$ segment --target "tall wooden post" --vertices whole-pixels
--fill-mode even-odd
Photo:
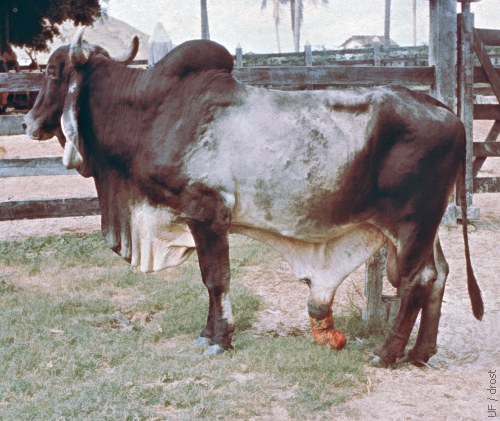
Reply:
[[[242,49],[240,43],[238,43],[236,49],[236,67],[239,68],[243,67],[243,61],[242,54],[243,56]]]
[[[435,67],[435,82],[431,89],[431,95],[445,104],[455,111],[456,79],[457,49],[457,0],[430,0],[429,4],[430,18],[429,51],[429,65]]]
[[[429,0],[430,27],[429,40],[429,66],[434,66],[435,70],[435,80],[431,88],[430,94],[453,110],[456,111],[456,81],[457,75],[456,71],[457,59],[457,0]],[[456,217],[458,210],[453,197],[448,206],[442,222],[445,225],[456,226]]]
[[[465,170],[466,186],[466,204],[460,204],[468,207],[472,205],[473,182],[472,169],[472,164],[473,156],[472,152],[473,132],[473,85],[474,81],[473,70],[473,59],[474,55],[473,44],[473,39],[474,17],[470,9],[470,2],[462,2],[462,10],[458,17],[458,51],[457,82],[458,86],[457,93],[457,100],[458,114],[465,126],[467,142],[466,143],[466,166]]]
[[[373,56],[374,66],[381,66],[381,59],[380,44],[380,40],[378,37],[374,37],[372,43],[373,41],[373,49],[374,51]]]
[[[473,93],[474,78],[473,61],[475,56],[474,49],[474,16],[471,12],[471,8],[470,3],[479,1],[481,0],[456,0],[461,2],[461,12],[458,16],[457,28],[458,40],[457,102],[458,114],[464,124],[466,132],[466,164],[465,168],[466,190],[466,204],[460,204],[467,207],[467,214],[470,219],[479,219],[480,209],[473,205],[473,128],[473,106],[474,108]]]
[[[307,43],[304,46],[305,64],[308,67],[313,65],[312,48],[310,43],[309,42],[305,42]]]

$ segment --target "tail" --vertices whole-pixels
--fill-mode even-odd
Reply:
[[[460,173],[460,195],[462,219],[462,225],[464,244],[466,262],[467,278],[467,282],[468,290],[474,316],[479,320],[482,319],[484,312],[484,306],[480,289],[473,271],[470,254],[467,225],[468,227],[467,210],[466,187],[465,174],[465,158]]]

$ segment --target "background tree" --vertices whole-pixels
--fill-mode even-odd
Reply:
[[[75,24],[89,25],[102,15],[102,10],[98,0],[2,0],[0,6],[0,54],[7,50],[8,46],[12,45],[36,51],[45,51],[48,43],[56,36],[60,34],[57,25],[68,19],[74,21]]]
[[[208,15],[207,4],[207,0],[200,0],[201,14],[201,25],[202,39],[206,39],[209,40],[210,38],[209,32]]]
[[[412,10],[413,14],[413,45],[416,46],[417,44],[417,5],[416,0],[413,0]]]
[[[275,31],[279,50],[280,50],[279,41],[279,34],[278,29],[280,21],[279,15],[280,11],[280,5],[290,4],[291,24],[294,43],[294,51],[299,53],[300,47],[300,32],[303,19],[304,0],[272,0],[273,6],[273,17],[275,25]],[[268,0],[262,0],[261,9],[263,9],[267,6]],[[316,5],[319,0],[310,0],[311,3]],[[329,0],[321,0],[322,4],[327,4]]]
[[[280,3],[286,3],[286,0],[269,0],[272,1],[273,9],[273,17],[275,32],[276,41],[277,45],[278,53],[281,53],[281,48],[279,32],[280,16]],[[261,6],[261,10],[265,9],[267,6],[267,0],[262,0]]]
[[[384,47],[387,51],[390,47],[390,33],[391,11],[391,0],[385,0],[385,8],[384,29]]]

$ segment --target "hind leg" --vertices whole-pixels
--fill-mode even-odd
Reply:
[[[421,305],[416,293],[417,289],[414,285],[407,286],[405,292],[401,294],[401,303],[399,312],[395,322],[382,346],[373,353],[379,357],[380,361],[385,364],[392,364],[398,359],[403,357],[405,348],[421,307]],[[402,280],[402,283],[407,283],[407,280]]]
[[[421,321],[416,343],[414,347],[408,353],[407,357],[409,361],[416,364],[421,363],[426,363],[432,355],[436,354],[437,346],[437,342],[438,326],[441,313],[441,308],[445,287],[446,280],[448,275],[449,269],[442,250],[438,236],[436,236],[433,249],[432,263],[436,269],[437,275],[433,282],[430,283],[426,289],[427,294],[422,305]]]
[[[403,357],[405,353],[405,348],[419,312],[426,298],[427,285],[431,284],[437,275],[432,257],[432,232],[420,230],[420,224],[408,224],[399,230],[396,261],[399,280],[394,282],[399,285],[398,291],[401,298],[400,310],[393,326],[387,338],[382,347],[374,352],[383,363],[392,364],[398,359]]]

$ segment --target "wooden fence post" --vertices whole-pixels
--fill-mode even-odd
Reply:
[[[467,207],[468,216],[472,219],[479,219],[479,208],[473,206],[473,150],[473,97],[474,71],[473,67],[474,51],[474,16],[471,12],[469,1],[462,1],[462,10],[458,17],[457,28],[458,47],[457,58],[457,102],[458,114],[464,124],[466,133],[466,164],[465,168],[466,188],[466,203],[460,204]]]
[[[373,255],[365,264],[365,289],[366,305],[363,310],[363,319],[366,323],[369,330],[376,330],[382,328],[386,323],[391,322],[397,315],[400,305],[400,299],[396,296],[382,296],[383,284],[383,279],[385,268],[385,264],[387,256],[387,247],[383,246],[380,250]]]
[[[307,42],[304,47],[305,61],[305,65],[307,66],[311,66],[313,65],[313,61],[311,44],[308,42]]]
[[[456,67],[457,61],[456,57],[457,45],[457,0],[429,0],[430,15],[429,58],[429,66],[435,66],[435,82],[431,89],[431,94],[450,108],[455,111],[456,81]]]
[[[429,39],[429,66],[434,66],[435,72],[435,79],[430,91],[430,94],[453,110],[456,110],[456,88],[457,40],[457,0],[429,0],[429,13],[430,19],[429,26],[430,30]],[[442,224],[450,226],[456,225],[456,217],[458,210],[453,196],[450,201],[442,221]]]
[[[236,67],[239,68],[243,67],[242,54],[242,48],[239,42],[236,48]]]
[[[369,330],[375,330],[380,328],[383,323],[381,311],[382,305],[382,294],[383,284],[382,280],[383,272],[383,262],[384,258],[381,252],[379,251],[365,263],[365,289],[366,305],[363,310],[363,318],[367,325]]]
[[[374,50],[373,54],[373,58],[374,66],[380,66],[381,64],[381,51],[380,53],[381,48],[380,47],[381,43],[379,38],[378,37],[374,37],[372,43],[373,41],[373,50]]]
[[[382,301],[383,277],[386,259],[386,254],[387,250],[385,246],[373,255],[365,264],[365,292],[366,304],[364,308],[362,317],[370,331],[376,330],[382,328],[387,321],[388,317],[386,309]],[[373,45],[373,65],[378,67],[381,66],[381,42],[378,37],[374,37],[372,41]]]

